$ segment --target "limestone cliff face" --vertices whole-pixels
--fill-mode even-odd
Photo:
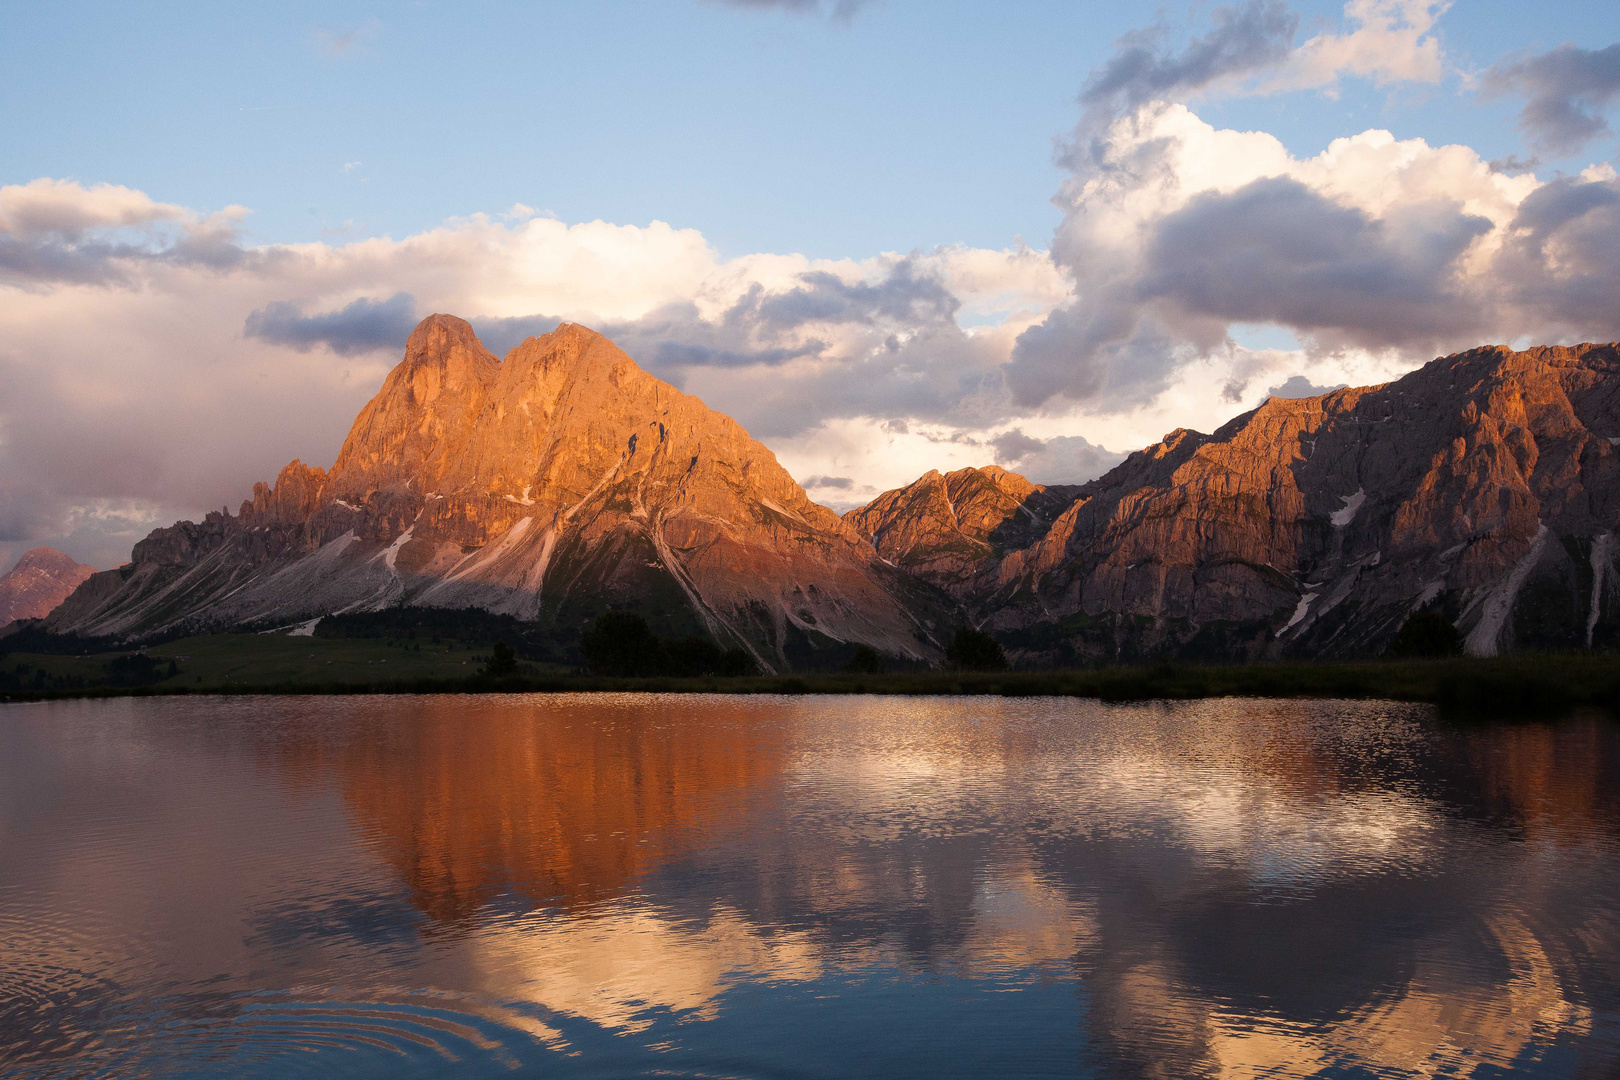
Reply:
[[[725,644],[743,644],[773,669],[827,662],[860,642],[909,659],[930,660],[960,609],[1000,636],[1017,658],[1042,664],[1157,657],[1355,656],[1380,652],[1414,610],[1437,609],[1457,623],[1471,652],[1620,645],[1620,451],[1620,348],[1602,344],[1514,351],[1492,346],[1440,359],[1394,383],[1298,400],[1273,399],[1209,435],[1180,429],[1083,487],[1044,488],[998,468],[933,473],[842,518],[811,502],[767,450],[732,421],[645,373],[601,335],[568,324],[495,360],[460,319],[433,315],[413,332],[405,357],[357,419],[330,474],[295,461],[239,510],[157,531],[136,546],[131,565],[89,578],[48,620],[56,631],[137,636],[174,628],[285,624],[339,611],[407,604],[480,607],[548,624],[566,636],[608,605],[644,611],[663,634],[706,631]]]
[[[866,506],[848,512],[843,519],[873,544],[882,558],[955,594],[970,595],[985,564],[1009,552],[1026,547],[1044,535],[1056,517],[1071,503],[1080,489],[1073,487],[1043,487],[1000,467],[961,469],[944,476],[933,470],[905,488],[885,493]]]
[[[1454,620],[1478,655],[1513,647],[1584,647],[1609,644],[1620,634],[1614,536],[1620,514],[1620,353],[1610,344],[1513,351],[1493,346],[1437,360],[1395,383],[1298,400],[1273,399],[1210,435],[1178,430],[1081,489],[1045,534],[1024,548],[950,561],[946,585],[967,601],[975,616],[1027,660],[1067,663],[1157,656],[1364,655],[1381,651],[1413,611],[1433,607]],[[946,535],[927,477],[852,514],[851,521],[881,521],[872,533],[880,551],[902,550],[909,538]]]
[[[82,633],[149,633],[172,625],[220,625],[296,619],[403,603],[452,607],[474,606],[572,629],[609,605],[641,610],[665,633],[706,631],[726,645],[743,644],[770,668],[812,663],[857,642],[918,661],[933,656],[947,620],[943,598],[880,560],[868,542],[831,512],[811,501],[770,453],[730,419],[647,374],[604,337],[574,324],[526,341],[498,362],[461,319],[436,314],[417,326],[402,361],[357,419],[329,475],[295,461],[232,517],[217,515],[157,532],[137,546],[134,561],[111,592],[61,613],[54,626]]]
[[[92,567],[78,563],[63,553],[48,547],[38,547],[24,553],[13,568],[0,578],[0,628],[18,619],[43,618],[59,605],[83,582],[95,572]]]

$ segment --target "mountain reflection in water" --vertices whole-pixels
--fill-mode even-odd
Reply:
[[[319,1075],[497,1075],[539,1066],[549,1075],[1082,1075],[1139,1077],[1614,1075],[1620,1064],[1620,732],[1610,720],[1460,728],[1436,724],[1425,709],[1381,703],[1219,701],[1117,707],[1072,700],[585,696],[132,700],[0,707],[0,1074],[24,1076]]]

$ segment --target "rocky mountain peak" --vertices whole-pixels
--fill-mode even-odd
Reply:
[[[938,652],[937,632],[948,624],[948,599],[884,565],[866,541],[828,509],[813,503],[772,454],[731,419],[642,370],[607,338],[575,323],[524,341],[498,362],[463,320],[435,314],[413,331],[403,359],[357,418],[330,474],[295,461],[283,469],[274,486],[259,484],[237,518],[219,515],[156,532],[137,545],[131,575],[102,581],[60,625],[103,633],[143,633],[182,621],[214,626],[391,606],[476,607],[545,623],[570,642],[583,622],[611,605],[645,612],[661,634],[705,632],[723,645],[747,648],[767,669],[831,662],[860,642],[917,661]]]
[[[69,556],[52,548],[41,546],[25,552],[11,570],[0,578],[0,627],[18,619],[43,618],[65,600],[75,589],[95,572],[94,568],[78,563]]]
[[[324,469],[305,465],[296,459],[281,470],[273,487],[260,482],[254,484],[252,499],[242,503],[238,514],[245,522],[257,526],[273,523],[302,524],[319,508],[328,477]]]
[[[66,554],[48,546],[40,546],[25,552],[18,560],[10,572],[39,572],[56,575],[71,574],[82,566]]]
[[[357,419],[330,474],[295,460],[240,509],[158,531],[136,545],[131,566],[91,577],[47,622],[61,632],[117,634],[306,620],[325,613],[407,605],[481,608],[534,621],[569,643],[585,621],[611,606],[644,612],[662,635],[697,633],[750,650],[764,667],[833,666],[859,642],[916,662],[938,656],[941,635],[962,616],[999,634],[1018,659],[1065,665],[1155,657],[1359,656],[1378,653],[1415,610],[1443,611],[1478,654],[1513,647],[1613,647],[1620,638],[1620,352],[1614,345],[1553,346],[1519,352],[1493,345],[1438,359],[1394,382],[1299,399],[1271,399],[1207,434],[1179,428],[1084,486],[1043,486],[998,466],[930,472],[840,518],[811,501],[771,453],[731,419],[649,374],[606,338],[574,323],[527,340],[497,361],[463,320],[435,314],[414,330],[404,357]]]
[[[407,339],[404,358],[400,367],[411,370],[424,365],[430,366],[441,365],[448,367],[478,366],[485,361],[499,361],[480,341],[470,323],[455,316],[444,314],[432,314],[422,320]]]
[[[375,490],[403,490],[412,482],[435,485],[461,447],[470,440],[489,391],[500,374],[501,362],[479,341],[469,323],[454,316],[435,314],[421,321],[408,340],[404,360],[389,373],[381,390],[358,415],[331,472],[333,495],[362,495]]]
[[[882,557],[947,590],[959,590],[978,574],[985,561],[1010,548],[1023,547],[1037,539],[1074,497],[1075,488],[1045,488],[998,466],[964,468],[944,475],[933,469],[906,487],[888,492],[866,506],[846,513],[845,521],[872,543]]]

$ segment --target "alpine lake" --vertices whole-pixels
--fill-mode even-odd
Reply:
[[[1612,1077],[1620,1074],[1620,723],[1596,711],[1540,722],[1445,722],[1427,705],[1374,701],[1218,699],[1120,704],[1068,698],[592,694],[162,697],[0,704],[0,1077],[295,1077]]]

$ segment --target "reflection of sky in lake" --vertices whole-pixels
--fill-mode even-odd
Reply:
[[[218,699],[89,702],[0,708],[0,1071],[10,1075],[497,1075],[538,1062],[547,1074],[1280,1076],[1611,1075],[1620,1065],[1620,730],[1595,717],[1560,724],[1448,729],[1417,708],[1378,703],[1217,701],[1132,707],[1063,700],[581,696],[577,697]]]

